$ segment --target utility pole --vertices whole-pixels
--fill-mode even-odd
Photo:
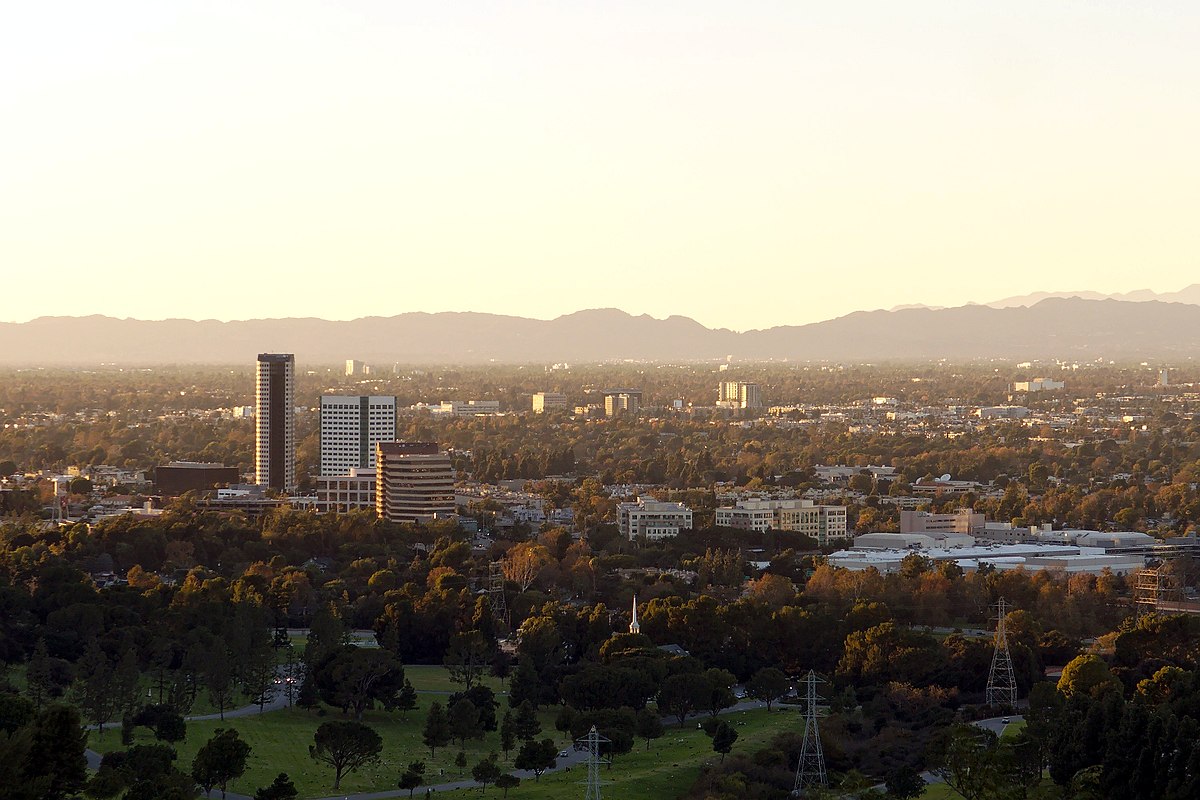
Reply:
[[[823,716],[817,704],[821,699],[817,693],[817,683],[824,683],[811,669],[805,679],[805,690],[804,733],[801,752],[797,768],[793,796],[803,798],[811,788],[826,788],[828,784],[818,723],[818,717]]]
[[[986,692],[987,704],[993,706],[1000,705],[1015,706],[1017,698],[1017,689],[1006,632],[1006,615],[1009,611],[1005,600],[1002,596],[995,605],[997,622],[997,626],[994,638],[994,652]]]
[[[601,756],[601,745],[612,742],[598,733],[597,728],[593,725],[587,735],[576,740],[577,745],[581,744],[586,747],[588,752],[587,767],[587,779],[581,782],[585,785],[585,800],[602,800],[602,786],[606,783],[600,779],[600,767],[602,763],[608,763],[608,759]]]

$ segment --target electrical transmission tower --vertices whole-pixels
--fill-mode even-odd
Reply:
[[[602,764],[608,763],[609,759],[601,755],[601,744],[611,744],[611,740],[602,736],[598,732],[594,724],[587,735],[576,740],[576,744],[584,746],[588,752],[586,780],[581,782],[585,785],[585,800],[602,800],[602,786],[606,783],[600,779],[600,768]]]
[[[505,596],[505,579],[502,562],[494,561],[489,564],[489,569],[487,593],[493,616],[497,622],[508,628],[509,619]]]
[[[994,653],[991,665],[986,693],[986,700],[989,705],[1001,705],[1014,706],[1017,699],[1017,688],[1006,634],[1006,615],[1009,611],[1005,600],[1002,596],[994,607],[996,609],[997,625],[994,641]]]
[[[826,788],[828,784],[817,718],[823,714],[817,705],[821,699],[817,693],[817,684],[823,682],[811,669],[805,679],[805,690],[804,733],[800,757],[797,767],[793,796],[802,797],[812,788]]]

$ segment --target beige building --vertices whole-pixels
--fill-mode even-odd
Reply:
[[[316,500],[315,507],[318,512],[345,512],[359,510],[377,510],[376,490],[377,476],[377,468],[367,469],[351,468],[347,474],[318,477],[316,483]]]
[[[775,530],[797,532],[807,535],[823,545],[833,540],[845,539],[847,535],[847,510],[845,506],[833,506],[815,505],[812,500],[800,499],[785,500],[745,500],[737,502],[734,506],[717,508],[715,514],[715,524],[720,527],[757,531]]]
[[[566,395],[561,393],[547,392],[539,392],[532,395],[532,411],[535,413],[542,413],[553,410],[566,410],[568,407]]]
[[[690,530],[693,526],[693,511],[682,503],[661,502],[640,498],[635,502],[620,503],[617,508],[617,514],[619,529],[622,536],[630,540],[634,540],[643,537],[650,541],[677,536],[681,530]]]
[[[454,513],[454,474],[449,454],[441,451],[435,443],[417,442],[379,442],[376,453],[376,509],[379,516],[390,522],[411,522],[424,521]]]
[[[756,409],[762,407],[760,388],[757,383],[738,381],[723,381],[718,384],[718,390],[717,407],[741,409]]]
[[[606,416],[611,417],[623,414],[631,414],[636,415],[640,409],[641,393],[623,393],[606,394],[604,407]]]
[[[952,514],[936,514],[923,511],[909,510],[902,510],[900,514],[900,534],[936,532],[953,533],[975,536],[984,529],[986,522],[985,515],[975,512],[969,508],[963,508]]]

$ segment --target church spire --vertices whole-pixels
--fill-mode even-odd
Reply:
[[[629,634],[640,634],[640,625],[638,620],[637,601],[636,593],[633,598],[632,619],[629,628]]]

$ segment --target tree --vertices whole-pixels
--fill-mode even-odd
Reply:
[[[433,701],[430,706],[423,731],[423,743],[430,748],[431,759],[436,756],[436,748],[448,745],[452,740],[452,733],[449,720],[444,708],[439,702]]]
[[[199,750],[193,760],[191,773],[194,780],[204,789],[206,797],[214,787],[219,787],[224,798],[228,782],[241,776],[245,772],[247,759],[251,746],[241,739],[236,729],[218,729],[213,735]]]
[[[885,784],[889,796],[898,800],[916,800],[925,790],[926,784],[919,771],[908,765],[904,765],[893,770],[886,775]]]
[[[117,714],[117,698],[115,690],[114,671],[98,639],[94,637],[89,641],[78,667],[78,673],[73,691],[76,702],[87,718],[97,725],[102,734],[105,726]]]
[[[662,737],[665,731],[659,714],[647,708],[643,708],[637,712],[635,722],[637,735],[645,740],[647,750],[649,750],[651,740]]]
[[[280,772],[269,786],[260,788],[255,793],[254,800],[294,800],[298,795],[298,791],[287,774]]]
[[[511,751],[515,746],[517,737],[515,722],[511,711],[506,711],[499,728],[500,738],[500,745],[505,758],[507,760]]]
[[[402,666],[392,653],[383,649],[366,649],[353,646],[346,646],[330,656],[318,666],[316,673],[317,688],[324,701],[345,711],[352,711],[356,720],[360,719],[365,710],[372,707],[378,701],[388,708],[392,708],[403,685],[404,675]]]
[[[418,703],[418,699],[416,691],[409,680],[405,678],[402,688],[395,698],[395,708],[400,711],[403,719],[407,719],[407,712],[417,709]]]
[[[230,650],[223,642],[216,641],[207,659],[204,670],[204,682],[209,694],[210,701],[218,709],[220,720],[224,722],[224,711],[231,705],[234,691],[234,684]]]
[[[268,632],[266,628],[255,625],[250,630],[249,648],[241,669],[243,690],[259,707],[260,714],[267,703],[271,702],[278,690],[275,681],[278,671],[277,656]]]
[[[377,762],[382,751],[382,739],[374,729],[357,721],[334,721],[321,724],[314,735],[314,744],[309,747],[310,757],[331,766],[336,771],[332,789],[338,790],[343,776],[364,766]]]
[[[1065,666],[1057,686],[1058,690],[1067,697],[1083,694],[1098,698],[1109,691],[1121,692],[1121,682],[1111,672],[1106,662],[1095,654],[1084,654],[1076,657]]]
[[[488,642],[480,632],[472,630],[455,635],[451,640],[443,660],[452,681],[464,684],[466,690],[470,691],[475,684],[488,670],[492,661],[491,649]]]
[[[521,740],[526,741],[534,739],[542,730],[535,708],[531,703],[525,702],[518,706],[515,721],[515,730],[517,737]]]
[[[553,561],[547,548],[542,545],[529,542],[521,542],[511,548],[502,563],[502,569],[506,579],[518,585],[522,593],[526,591],[538,577],[542,570]]]
[[[45,702],[54,694],[54,683],[51,662],[44,638],[39,638],[28,663],[26,672],[28,693],[36,709],[40,709]]]
[[[723,761],[725,756],[729,753],[738,737],[737,733],[732,726],[722,720],[717,725],[712,735],[712,747],[714,751],[720,753]]]
[[[484,732],[480,723],[478,709],[469,699],[463,698],[454,703],[449,712],[449,720],[451,735],[460,742],[460,747],[465,747],[466,739],[482,738]]]
[[[486,788],[488,784],[495,783],[502,773],[497,764],[496,755],[493,753],[486,758],[477,763],[472,769],[472,776],[474,780],[482,786],[482,793],[486,794]]]
[[[415,761],[409,763],[400,777],[398,785],[401,790],[407,789],[411,798],[416,788],[423,784],[426,767],[424,761]]]
[[[175,766],[176,753],[170,746],[158,744],[132,746],[124,751],[112,751],[104,755],[99,769],[87,786],[86,793],[91,797],[106,798],[121,796],[129,800],[190,800],[195,797],[195,781]]]
[[[658,697],[658,709],[664,713],[674,715],[678,720],[681,728],[685,724],[687,716],[708,699],[709,693],[709,685],[702,675],[695,673],[681,673],[669,677],[663,681]]]
[[[32,723],[32,733],[24,774],[32,782],[43,778],[46,789],[38,800],[57,800],[73,796],[84,787],[87,776],[87,767],[85,753],[87,738],[78,710],[71,706],[56,704],[43,709]]]
[[[503,797],[507,799],[507,793],[510,789],[515,788],[520,785],[521,779],[514,775],[507,773],[503,773],[495,779],[495,786],[503,791]]]
[[[767,667],[757,671],[746,684],[747,691],[752,697],[765,703],[768,713],[774,701],[788,692],[789,684],[787,677],[781,670],[771,667]]]
[[[737,678],[727,670],[715,668],[710,668],[703,673],[703,679],[706,687],[704,705],[712,717],[716,717],[723,709],[736,705],[737,700],[732,691],[732,687]]]
[[[557,762],[557,750],[552,739],[546,738],[539,741],[527,740],[522,744],[514,763],[516,769],[533,771],[536,781],[540,781],[540,775],[548,769],[553,769]]]
[[[992,796],[1000,781],[1000,774],[993,751],[996,741],[996,735],[975,725],[957,724],[941,733],[936,741],[932,744],[930,757],[931,771],[967,800],[981,800]]]

